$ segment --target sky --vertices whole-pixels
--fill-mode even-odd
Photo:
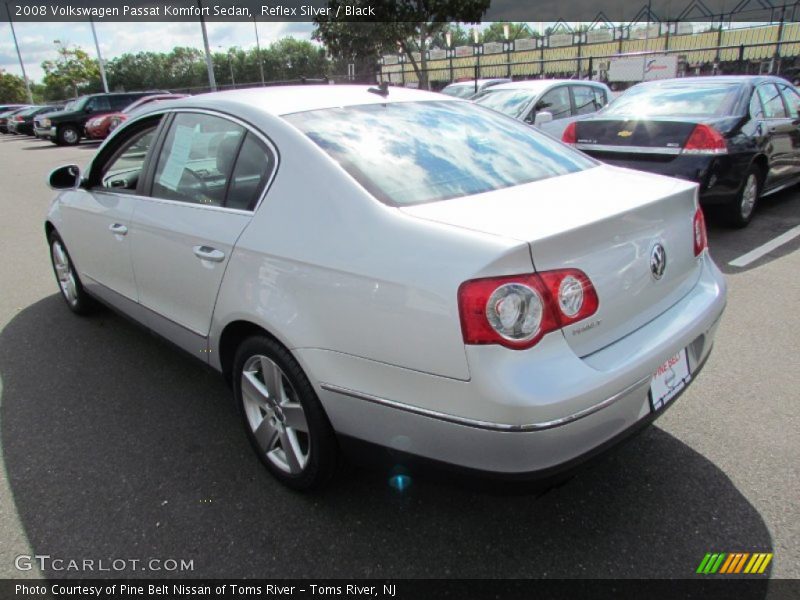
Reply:
[[[203,47],[200,22],[141,23],[105,22],[95,24],[101,52],[105,61],[127,52],[152,51],[168,51],[177,46]],[[41,67],[42,61],[57,58],[55,39],[69,45],[77,45],[95,55],[95,49],[89,22],[49,23],[15,22],[14,26],[28,77],[34,81],[41,81],[43,74]],[[236,46],[245,48],[256,47],[255,34],[252,22],[206,22],[211,51]],[[258,27],[259,39],[262,47],[287,36],[310,40],[313,24],[308,22],[259,22]],[[0,68],[10,73],[21,75],[9,22],[0,22]]]
[[[176,46],[187,46],[202,49],[203,45],[200,24],[196,22],[100,22],[95,24],[103,58],[107,60],[128,52],[151,51],[169,51]],[[89,22],[61,22],[55,23],[16,22],[14,26],[28,77],[34,81],[41,82],[43,75],[41,61],[57,58],[55,39],[70,46],[78,45],[95,56],[95,49]],[[210,21],[206,23],[212,52],[234,46],[249,48],[256,46],[253,22],[216,22]],[[289,36],[310,41],[313,26],[311,22],[258,22],[259,43],[264,47],[284,37]],[[21,75],[9,22],[0,22],[0,69],[17,75]],[[532,28],[540,31],[551,23],[528,23]],[[735,23],[731,26],[755,25],[755,23]],[[707,24],[695,23],[696,28]],[[478,27],[486,27],[488,22]]]

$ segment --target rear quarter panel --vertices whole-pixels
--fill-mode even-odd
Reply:
[[[248,320],[265,328],[290,349],[324,349],[424,372],[464,380],[469,378],[457,304],[457,290],[462,281],[487,274],[511,274],[533,270],[527,243],[423,221],[377,202],[325,153],[286,122],[275,118],[262,127],[280,151],[278,174],[253,219],[237,243],[220,290],[211,331],[211,364],[220,367],[216,352],[219,336],[226,324],[236,320]]]

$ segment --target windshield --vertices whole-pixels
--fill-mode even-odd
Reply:
[[[731,113],[739,94],[740,84],[732,83],[706,82],[708,83],[683,83],[664,85],[644,85],[634,86],[619,97],[603,111],[603,115],[620,115],[642,117],[675,116],[709,117],[714,116],[724,116]]]
[[[522,118],[526,109],[533,97],[533,93],[529,90],[515,89],[489,89],[482,92],[472,100],[479,104],[518,119]]]
[[[292,114],[285,117],[323,149],[379,200],[391,205],[411,205],[482,193],[579,171],[595,166],[593,160],[519,122],[468,103],[448,101],[404,102],[345,107]]]
[[[82,110],[89,100],[89,96],[84,96],[73,100],[69,102],[65,108],[65,110],[69,110],[74,111]]]
[[[445,87],[442,91],[442,93],[455,97],[466,99],[470,97],[475,94],[475,87],[473,83],[469,85],[453,85]]]

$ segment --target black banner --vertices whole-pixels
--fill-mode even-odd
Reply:
[[[0,11],[0,20],[26,21],[31,22],[85,21],[91,18],[96,21],[143,22],[195,21],[201,17],[210,21],[311,21],[319,17],[340,21],[392,22],[404,19],[400,5],[410,0],[125,0],[51,0],[39,2],[28,0],[9,0]],[[481,21],[540,22],[573,21],[596,22],[602,26],[613,22],[638,23],[676,21],[721,22],[738,21],[763,22],[795,21],[800,19],[800,7],[767,0],[733,2],[727,0],[587,0],[493,0]]]
[[[484,600],[548,599],[553,598],[597,600],[612,599],[678,600],[683,599],[722,600],[780,600],[800,597],[800,580],[769,580],[765,578],[699,578],[695,579],[672,580],[430,580],[134,580],[65,579],[61,580],[0,580],[0,597],[4,600],[54,600],[58,598],[120,600],[140,599],[147,600],[189,598],[196,600],[275,598],[290,598],[297,600],[339,598],[351,600],[372,598],[380,600],[423,600],[427,599]]]

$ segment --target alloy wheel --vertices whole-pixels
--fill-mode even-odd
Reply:
[[[753,211],[757,200],[758,192],[758,181],[756,175],[750,172],[746,180],[742,191],[742,195],[740,203],[740,212],[741,216],[744,220],[748,220]]]
[[[67,253],[63,246],[59,240],[53,240],[51,247],[52,258],[60,288],[63,295],[70,306],[75,307],[78,302],[78,294],[76,278]]]
[[[283,472],[293,475],[300,474],[305,468],[309,461],[311,441],[305,411],[293,386],[279,366],[271,359],[262,355],[254,355],[245,362],[241,378],[242,401],[247,421],[260,449],[271,463]]]

